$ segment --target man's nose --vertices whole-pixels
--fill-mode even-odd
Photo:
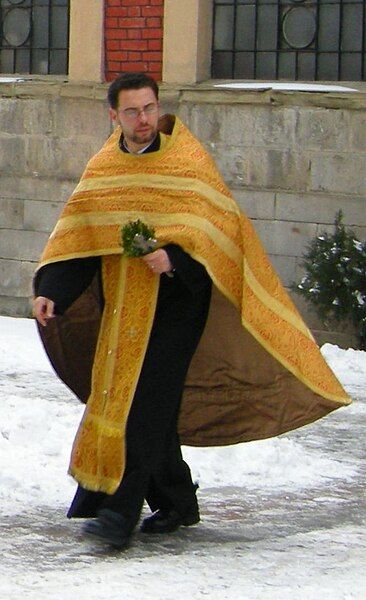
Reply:
[[[146,122],[147,120],[147,114],[146,116],[145,112],[143,108],[142,111],[141,109],[138,115],[138,119],[142,122]]]

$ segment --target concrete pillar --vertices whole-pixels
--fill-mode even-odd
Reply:
[[[208,0],[165,0],[164,9],[163,67],[163,83],[193,83],[210,78],[213,8],[213,0]]]
[[[101,83],[104,79],[104,0],[71,0],[70,5],[70,30],[69,53],[69,82],[94,82]]]

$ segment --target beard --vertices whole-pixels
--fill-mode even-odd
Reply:
[[[157,134],[157,129],[150,127],[146,127],[145,131],[143,127],[141,132],[137,131],[136,131],[130,136],[129,137],[131,141],[137,144],[148,144],[154,140]],[[127,140],[128,142],[128,137]]]

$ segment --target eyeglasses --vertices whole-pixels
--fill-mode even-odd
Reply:
[[[149,116],[155,114],[158,110],[158,105],[154,103],[150,103],[140,109],[138,108],[128,108],[122,111],[123,115],[132,120],[137,119],[144,112],[145,116]]]

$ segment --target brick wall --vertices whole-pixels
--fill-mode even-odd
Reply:
[[[148,72],[153,77],[160,82],[162,73],[162,48],[164,0],[105,0],[105,75],[106,81],[111,81],[119,74],[124,71]]]

